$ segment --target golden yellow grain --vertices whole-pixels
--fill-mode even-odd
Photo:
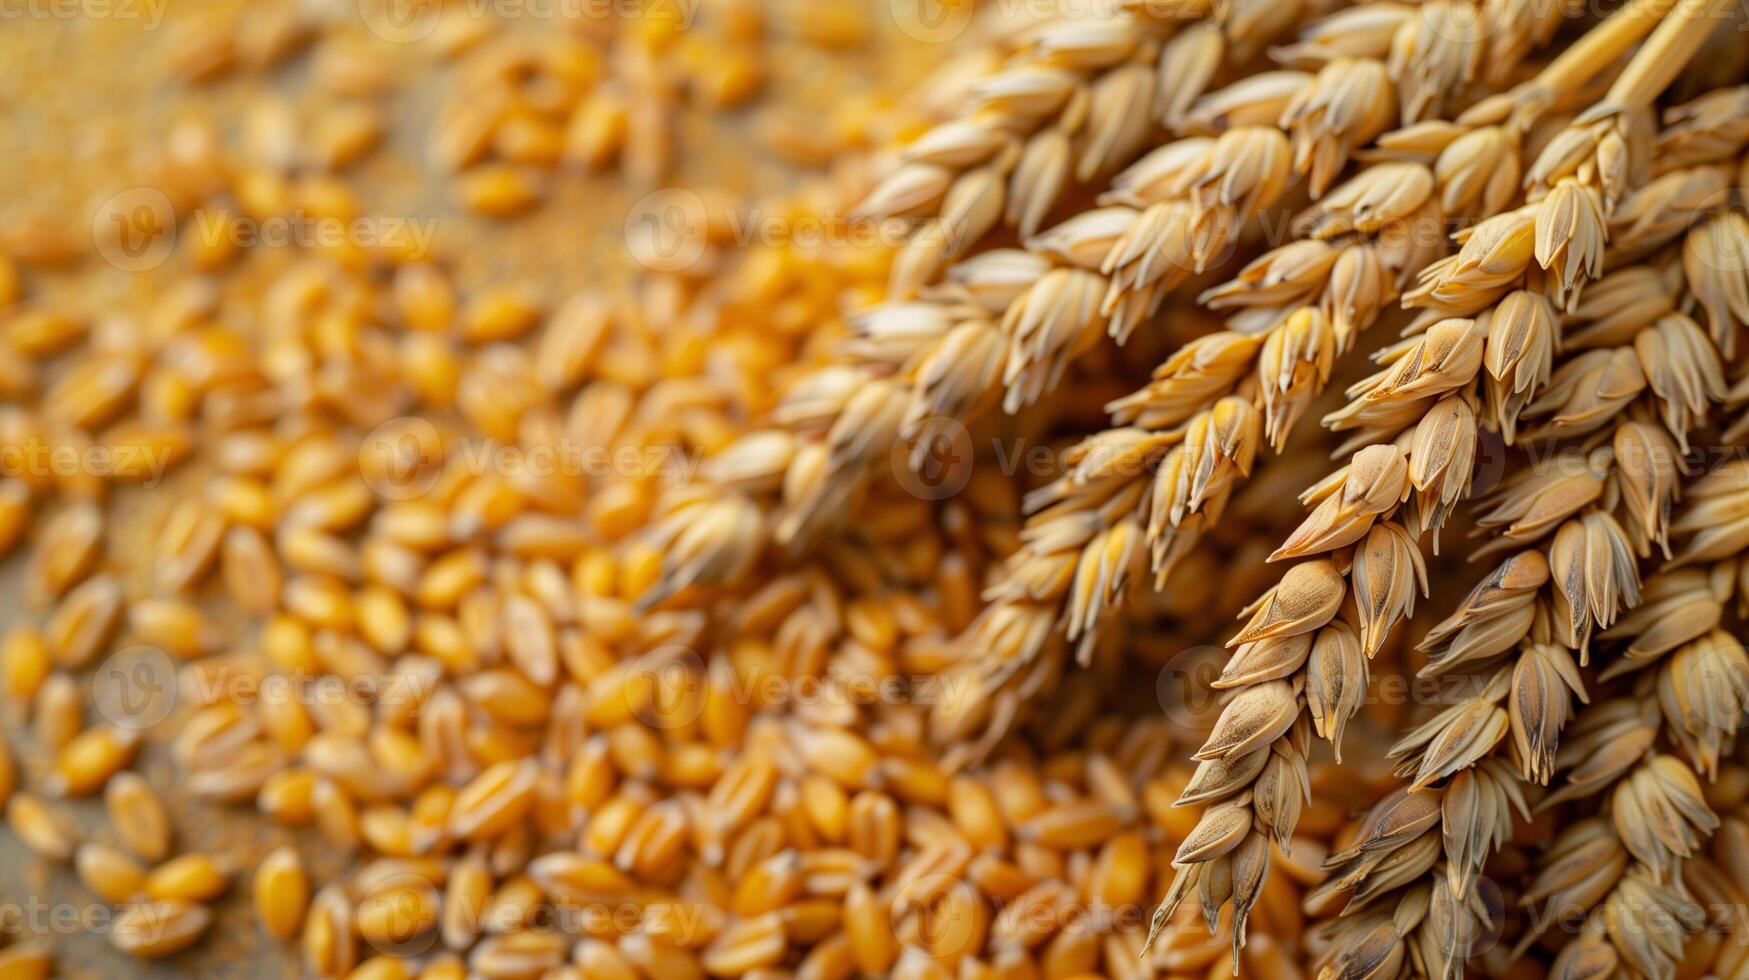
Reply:
[[[84,699],[73,676],[57,671],[49,676],[38,690],[33,709],[33,727],[38,742],[48,749],[57,751],[68,744],[84,730]]]
[[[305,968],[319,976],[330,977],[343,976],[356,965],[358,955],[352,902],[338,885],[331,883],[318,890],[311,902],[306,915],[300,941]]]
[[[55,964],[52,948],[45,940],[29,939],[14,942],[0,951],[0,976],[7,980],[45,980],[52,974]]]
[[[526,211],[540,201],[544,193],[539,179],[525,168],[511,164],[487,163],[472,168],[461,175],[458,184],[458,199],[463,206],[481,215],[498,218],[507,218]]]
[[[114,633],[121,620],[123,602],[120,584],[109,575],[98,575],[76,586],[65,595],[44,627],[44,634],[59,664],[72,669],[92,664]]]
[[[311,769],[295,767],[275,772],[264,781],[257,795],[257,807],[271,820],[283,826],[304,826],[314,818],[314,792],[318,777]]]
[[[84,835],[71,814],[28,792],[17,792],[12,795],[7,807],[8,822],[13,831],[26,846],[42,857],[61,862],[69,861]]]
[[[130,901],[143,891],[147,873],[140,865],[124,852],[97,842],[87,842],[78,846],[74,859],[74,866],[82,883],[106,902],[119,905]]]
[[[111,825],[123,845],[136,856],[147,862],[160,862],[169,854],[171,840],[171,826],[168,815],[157,796],[142,777],[135,773],[123,771],[110,778],[105,787],[105,807]]]
[[[100,725],[82,732],[60,748],[56,754],[50,786],[57,793],[70,796],[86,796],[102,788],[112,776],[132,761],[141,739],[137,732],[108,725]]]
[[[53,668],[53,660],[48,643],[41,631],[27,626],[12,626],[0,641],[0,670],[3,674],[6,696],[18,702],[28,702],[33,699]]]
[[[187,853],[173,858],[151,870],[145,879],[145,890],[153,899],[196,903],[209,902],[225,892],[230,886],[230,875],[213,856],[200,853]]]
[[[438,926],[439,910],[439,895],[437,889],[428,881],[407,876],[398,876],[387,883],[379,884],[367,890],[357,905],[354,922],[359,935],[371,944],[394,944],[405,943]]]

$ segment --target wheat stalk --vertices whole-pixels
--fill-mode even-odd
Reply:
[[[1342,722],[1359,704],[1342,694],[1365,683],[1365,660],[1378,650],[1390,628],[1413,611],[1415,585],[1426,585],[1416,535],[1389,518],[1415,495],[1409,522],[1435,531],[1471,481],[1476,435],[1475,411],[1460,393],[1474,383],[1490,345],[1515,354],[1553,346],[1527,339],[1552,328],[1552,314],[1539,294],[1515,287],[1536,264],[1550,273],[1546,287],[1563,307],[1576,303],[1578,287],[1601,273],[1604,209],[1627,191],[1625,173],[1604,179],[1586,165],[1622,133],[1585,123],[1570,139],[1556,138],[1526,177],[1532,195],[1562,172],[1566,181],[1533,204],[1475,226],[1456,256],[1428,268],[1406,303],[1435,318],[1422,335],[1381,356],[1388,368],[1351,388],[1349,405],[1325,420],[1335,429],[1361,429],[1350,464],[1306,494],[1317,508],[1272,558],[1335,554],[1296,566],[1252,608],[1250,621],[1230,643],[1239,664],[1257,641],[1313,636],[1313,650],[1327,646],[1336,656],[1270,673],[1232,697],[1198,758],[1231,761],[1227,746],[1239,732],[1246,751],[1255,751],[1302,729],[1301,696],[1327,738],[1339,738]],[[1598,511],[1557,536],[1554,569],[1566,639],[1582,648],[1594,621],[1609,625],[1624,595],[1624,574],[1638,584],[1624,536],[1612,536],[1608,516]],[[1481,697],[1451,709],[1400,744],[1395,755],[1421,750],[1416,786],[1428,785],[1479,759],[1510,727],[1508,714],[1493,705],[1513,687],[1513,674],[1491,677]],[[1180,873],[1161,908],[1167,916],[1210,869],[1211,862],[1228,858],[1253,821],[1280,834],[1276,800],[1260,808],[1251,779],[1230,780],[1175,861]],[[1685,48],[1705,7],[1690,5],[1659,25],[1613,87],[1608,118],[1636,114],[1682,66],[1644,64]],[[1533,646],[1526,652],[1538,673],[1562,675],[1562,661]],[[1441,949],[1460,953],[1467,930],[1447,920]],[[1526,766],[1542,774],[1552,745],[1522,737],[1536,759]],[[1538,718],[1538,732],[1565,720],[1559,712]],[[1490,308],[1485,330],[1464,316]],[[1335,618],[1352,590],[1351,619]],[[1204,892],[1216,911],[1228,897]],[[1586,200],[1597,203],[1596,221],[1586,218]],[[1243,896],[1234,893],[1235,915],[1241,917]]]
[[[1393,160],[1369,167],[1300,218],[1313,238],[1276,249],[1203,298],[1212,307],[1241,307],[1258,323],[1281,322],[1261,349],[1262,360],[1284,372],[1258,388],[1271,441],[1279,441],[1328,371],[1314,325],[1282,311],[1314,296],[1336,321],[1338,351],[1346,348],[1354,331],[1370,322],[1391,294],[1387,269],[1418,270],[1426,258],[1410,250],[1367,252],[1350,247],[1336,253],[1317,244],[1322,238],[1411,228],[1402,238],[1414,245],[1413,221],[1446,214],[1482,216],[1483,222],[1463,237],[1465,248],[1444,264],[1444,280],[1425,284],[1416,299],[1432,311],[1475,314],[1477,294],[1494,297],[1531,253],[1552,264],[1568,250],[1535,241],[1535,220],[1565,206],[1559,202],[1499,215],[1514,193],[1519,171],[1517,126],[1525,125],[1550,88],[1573,77],[1576,65],[1602,63],[1651,29],[1651,22],[1634,20],[1632,30],[1616,30],[1614,20],[1548,69],[1494,106],[1514,123],[1461,127],[1413,127],[1380,140]],[[977,671],[979,692],[1004,687],[996,698],[1025,697],[1057,668],[1029,666],[1050,641],[1052,625],[1063,622],[1070,642],[1091,636],[1105,606],[1117,601],[1126,575],[1123,552],[1139,538],[1113,503],[1129,495],[1105,473],[1061,479],[1051,497],[1039,496],[1041,517],[1029,522],[1029,536],[1045,545],[1024,549],[1009,564],[1011,582],[990,587],[991,606],[967,646],[984,653],[967,669]],[[1088,442],[1099,455],[1162,460],[1143,477],[1189,458],[1213,461],[1166,498],[1169,521],[1150,521],[1146,532],[1157,582],[1218,512],[1234,479],[1243,475],[1255,450],[1229,433],[1217,451],[1179,457],[1145,441],[1135,422],[1149,429],[1184,424],[1186,404],[1213,404],[1243,380],[1247,341],[1231,331],[1192,345],[1161,367],[1156,384],[1117,404],[1114,422],[1127,425]],[[1487,396],[1495,424],[1509,439],[1535,385],[1547,377],[1552,349],[1552,309],[1534,293],[1521,291],[1481,321],[1501,334],[1488,348]],[[962,737],[983,711],[1007,718],[1012,706],[952,706],[960,720],[945,727],[951,737]],[[1436,526],[1450,499],[1418,508]],[[1449,419],[1424,433],[1429,444],[1451,435]],[[1462,494],[1468,480],[1456,475],[1443,486],[1447,494]],[[1225,433],[1246,432],[1229,403]],[[1161,514],[1163,494],[1152,497],[1155,515]],[[1418,195],[1436,187],[1436,204]],[[1093,506],[1067,506],[1078,496]],[[1042,522],[1067,521],[1053,531]],[[1430,481],[1441,464],[1428,464]]]

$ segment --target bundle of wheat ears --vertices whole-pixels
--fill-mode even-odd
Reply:
[[[921,21],[906,3],[632,3],[531,29],[474,4],[428,4],[396,22],[368,3],[255,3],[234,17],[176,22],[167,75],[211,117],[185,120],[129,155],[129,172],[93,218],[17,217],[0,237],[0,538],[15,585],[0,646],[0,796],[7,816],[0,979],[169,956],[171,973],[387,978],[1338,978],[1749,978],[1749,572],[1749,257],[1749,19],[1726,0],[1262,0],[944,5]],[[381,232],[370,190],[411,157],[473,227],[529,237],[571,184],[632,184],[620,277],[565,275],[562,296]],[[854,88],[812,125],[785,64],[825,64],[873,46],[891,24],[933,69],[905,96]],[[689,128],[734,113],[733,136],[805,173],[774,193],[686,189]],[[272,248],[231,233],[289,219],[344,235]],[[442,84],[434,123],[396,100]],[[185,231],[145,263],[156,221]],[[82,291],[121,274],[132,302]]]

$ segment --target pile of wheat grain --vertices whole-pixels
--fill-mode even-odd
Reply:
[[[17,840],[108,910],[100,929],[123,952],[242,973],[209,936],[252,929],[292,943],[320,977],[638,978],[1429,977],[1749,977],[1749,764],[1736,738],[1749,710],[1748,402],[1749,250],[1749,54],[1741,11],[1715,0],[1370,2],[1135,0],[983,10],[914,97],[815,132],[779,107],[764,130],[779,155],[830,167],[761,213],[882,231],[865,241],[748,240],[730,227],[740,199],[701,195],[678,233],[697,260],[549,301],[518,284],[463,285],[434,257],[391,246],[238,250],[223,236],[186,241],[154,278],[146,312],[91,322],[39,298],[38,267],[80,261],[63,228],[19,224],[0,239],[0,543],[19,570],[24,611],[0,640],[0,797]],[[754,98],[773,23],[836,50],[873,29],[849,8],[722,1],[684,31],[662,12],[630,23],[502,35],[454,5],[397,49],[456,64],[430,131],[403,131],[376,100],[399,81],[370,32],[278,2],[180,34],[171,71],[193,84],[307,60],[309,104],[252,103],[234,126],[178,126],[136,175],[186,219],[355,218],[366,211],[345,173],[397,145],[422,146],[468,210],[506,220],[540,205],[545,187],[621,159],[631,181],[668,172],[677,117]],[[9,924],[0,977],[46,976],[57,939]],[[209,837],[205,806],[254,808],[270,847]]]

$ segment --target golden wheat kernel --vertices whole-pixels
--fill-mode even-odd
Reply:
[[[663,757],[661,777],[664,782],[681,789],[708,790],[722,774],[725,762],[723,755],[716,747],[702,743],[692,742],[670,747]]]
[[[71,815],[31,793],[17,792],[12,795],[7,808],[8,821],[13,831],[28,848],[42,857],[63,862],[70,860],[74,850],[83,839],[83,833]]]
[[[564,135],[564,161],[595,171],[606,167],[622,152],[628,133],[628,108],[622,93],[617,89],[604,86],[590,93],[579,102],[569,118]]]
[[[277,519],[278,510],[268,486],[255,478],[238,475],[219,476],[209,486],[208,495],[213,505],[227,521],[263,531],[270,530]]]
[[[143,433],[162,440],[187,434],[174,428],[192,420],[200,410],[202,392],[197,385],[178,373],[160,369],[153,371],[142,381],[140,395],[140,417],[154,426]],[[137,464],[150,462],[154,459],[141,451],[153,448],[153,444],[137,440],[144,427],[123,424],[105,434],[105,442],[111,444],[115,459],[116,473],[130,472],[137,478],[151,473],[150,469],[143,469]],[[164,445],[167,452],[185,455],[187,439]],[[132,436],[134,441],[117,446],[118,436]],[[132,454],[125,459],[121,458],[122,453]]]
[[[488,937],[469,953],[469,964],[473,972],[492,980],[508,980],[517,976],[538,974],[544,976],[549,971],[560,969],[564,963],[569,943],[565,935],[554,931],[512,931]]]
[[[457,351],[450,341],[440,336],[417,333],[404,336],[400,342],[399,357],[404,378],[423,404],[435,409],[447,409],[454,404],[457,386],[461,372],[461,362]]]
[[[572,567],[572,587],[583,597],[606,597],[614,595],[618,578],[617,561],[612,552],[599,548],[590,548],[577,558]]]
[[[348,168],[376,149],[382,137],[383,125],[379,112],[371,105],[360,103],[337,103],[324,109],[314,119],[307,138],[309,154],[314,165],[336,171]]]
[[[47,679],[39,689],[33,708],[33,731],[40,745],[57,751],[75,738],[84,729],[83,706],[84,700],[73,677],[61,672],[55,672]]]
[[[14,626],[8,630],[0,644],[0,657],[3,661],[5,692],[8,697],[18,701],[31,701],[52,671],[53,665],[49,647],[40,630],[26,626]]]
[[[607,539],[616,541],[626,537],[645,525],[655,502],[650,493],[636,481],[627,480],[609,485],[593,496],[587,506],[586,514],[591,524]]]
[[[119,582],[112,576],[106,574],[92,577],[74,588],[64,596],[44,628],[45,636],[59,663],[64,666],[77,668],[90,664],[105,648],[121,619],[123,599]]]
[[[352,902],[338,883],[328,883],[315,893],[306,911],[300,942],[305,967],[311,972],[324,977],[343,976],[356,965],[358,952]]]
[[[490,766],[505,762],[516,762],[530,757],[540,745],[540,733],[534,730],[517,728],[484,716],[466,730],[463,736],[467,751],[479,765]]]
[[[459,676],[468,676],[479,668],[478,655],[454,617],[436,613],[420,613],[414,618],[412,641],[413,649],[442,663],[450,673]]]
[[[318,830],[331,845],[347,850],[356,849],[360,840],[359,817],[355,803],[345,790],[330,778],[319,777],[312,791],[311,801]]]
[[[273,615],[264,625],[261,634],[261,647],[271,663],[288,675],[315,674],[318,670],[318,663],[314,650],[310,627],[295,616],[285,613]]]
[[[133,761],[140,740],[137,732],[101,724],[81,733],[57,750],[50,785],[59,794],[70,796],[85,796],[97,791],[116,773]]]
[[[775,967],[788,950],[789,940],[782,917],[774,912],[738,921],[726,929],[700,953],[700,963],[710,973],[721,976],[738,976],[763,968]]]
[[[578,941],[573,951],[573,964],[584,976],[595,980],[638,980],[639,973],[627,958],[615,946],[601,938],[586,937]]]
[[[192,236],[184,247],[189,255],[195,268],[206,273],[217,272],[232,262],[242,253],[241,236],[247,233],[244,219],[240,216],[227,213],[213,219],[212,233]]]
[[[75,869],[82,883],[106,902],[119,905],[130,901],[143,890],[146,872],[133,858],[119,849],[95,842],[87,842],[78,846],[74,856]]]
[[[415,853],[422,854],[437,850],[448,842],[448,818],[456,793],[455,788],[443,783],[434,783],[419,792],[412,802],[409,815],[411,842]]]
[[[178,31],[167,50],[166,68],[171,76],[184,82],[201,83],[212,81],[230,72],[236,65],[236,48],[232,25],[210,19],[204,22],[191,22]]]
[[[456,292],[447,274],[440,267],[427,263],[414,263],[403,266],[396,271],[392,287],[393,299],[404,323],[411,330],[432,333],[447,331],[453,321],[458,305]]]
[[[116,918],[111,931],[112,944],[123,951],[140,958],[154,958],[168,956],[187,948],[197,941],[211,924],[212,914],[205,906],[182,901],[149,901],[130,905]]]
[[[522,874],[515,874],[505,879],[495,890],[482,912],[482,927],[488,934],[501,934],[514,933],[526,927],[543,902],[543,896],[539,885],[531,878]]]
[[[0,950],[0,976],[8,980],[47,980],[56,965],[51,945],[40,939],[20,939]]]
[[[478,851],[470,851],[452,866],[441,904],[439,929],[444,944],[452,949],[461,950],[471,946],[483,927],[483,920],[495,883],[483,856]]]
[[[330,576],[318,574],[301,574],[288,579],[282,590],[282,602],[286,610],[316,628],[343,631],[350,630],[354,622],[354,612],[351,594],[343,581]]]
[[[105,808],[110,822],[123,846],[140,858],[149,862],[161,861],[168,854],[171,835],[169,819],[161,803],[144,779],[136,773],[124,771],[112,776],[105,788]]]
[[[170,859],[147,874],[144,890],[155,899],[194,902],[208,902],[222,894],[229,886],[229,875],[212,856],[196,852],[191,852]]]
[[[522,819],[533,805],[537,767],[532,759],[496,763],[477,776],[458,792],[450,811],[450,833],[463,840],[489,839],[503,832]]]
[[[439,896],[433,883],[403,874],[385,882],[378,883],[365,892],[356,908],[355,921],[359,935],[370,943],[405,943],[438,926]]]
[[[359,556],[345,538],[305,523],[284,523],[274,538],[276,553],[290,572],[305,572],[314,576],[327,576],[347,582],[359,576],[360,565]],[[279,591],[286,590],[282,583]]]
[[[359,593],[357,600],[359,634],[379,651],[385,654],[399,653],[407,648],[412,632],[412,618],[405,603],[396,591],[376,584],[365,586]]]
[[[515,339],[528,331],[539,321],[542,313],[542,305],[529,287],[507,286],[488,290],[470,299],[461,312],[460,336],[469,343],[482,344]]]
[[[317,775],[311,770],[299,766],[280,770],[268,776],[257,793],[257,808],[270,819],[283,826],[304,826],[314,817],[313,799]]]
[[[79,342],[86,336],[86,324],[81,320],[59,311],[34,308],[18,311],[5,321],[4,339],[16,352],[29,357],[45,357],[59,353]]]
[[[540,180],[535,173],[521,166],[499,163],[485,163],[469,169],[458,178],[458,195],[462,205],[479,214],[499,218],[510,217],[525,211],[539,202],[544,195]]]
[[[476,548],[461,548],[448,553],[430,563],[419,578],[414,597],[418,604],[425,609],[446,611],[454,608],[464,594],[483,582],[487,571],[485,555]]]
[[[580,840],[584,848],[595,853],[610,854],[617,852],[625,836],[650,804],[650,795],[641,783],[628,783],[622,790],[591,814],[583,830]]]
[[[362,840],[374,851],[388,856],[403,857],[412,856],[411,831],[405,810],[392,805],[385,804],[367,808],[361,813],[359,827]]]
[[[438,494],[430,493],[410,500],[393,502],[379,510],[373,521],[373,531],[383,539],[418,552],[434,551],[451,544],[446,503]],[[415,434],[424,448],[426,437]]]
[[[628,545],[621,557],[619,571],[618,594],[622,596],[633,597],[645,594],[660,578],[662,570],[663,554],[648,542],[634,542]]]
[[[193,602],[173,598],[143,598],[130,603],[127,610],[129,627],[139,640],[181,657],[195,657],[211,651],[223,640],[218,629]]]
[[[494,136],[493,147],[498,156],[508,162],[546,169],[552,169],[563,158],[565,147],[565,134],[563,129],[555,123],[532,114],[514,113],[500,122]]]

